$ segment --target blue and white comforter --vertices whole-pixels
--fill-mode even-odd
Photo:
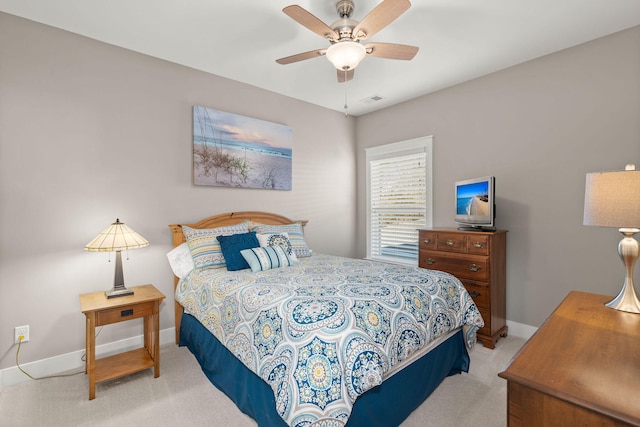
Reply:
[[[391,375],[401,363],[433,340],[457,328],[464,327],[467,344],[470,348],[476,340],[476,331],[484,325],[480,313],[461,283],[454,277],[444,272],[318,254],[308,258],[301,258],[296,266],[252,273],[250,269],[230,272],[223,268],[195,271],[181,281],[176,291],[176,300],[249,368],[273,388],[278,413],[292,427],[313,425],[342,426],[346,423],[356,398]]]

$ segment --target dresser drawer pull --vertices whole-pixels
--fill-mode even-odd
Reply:
[[[134,310],[132,309],[128,309],[126,310],[122,310],[120,314],[121,314],[121,317],[125,317],[132,316],[134,314]]]
[[[480,265],[474,264],[469,264],[468,267],[469,270],[475,272],[476,272],[480,271],[482,267]]]
[[[425,239],[422,241],[426,244],[428,244],[432,242],[432,240],[430,239]]]
[[[472,245],[476,248],[483,248],[484,246],[485,245],[481,242],[473,242]]]
[[[432,265],[435,264],[436,260],[434,259],[428,258],[423,261],[428,265]]]
[[[447,240],[446,243],[446,245],[450,246],[454,246],[455,245],[455,241],[450,239],[451,240]]]
[[[476,298],[480,296],[481,294],[480,292],[473,290],[468,292],[469,294],[472,298]]]

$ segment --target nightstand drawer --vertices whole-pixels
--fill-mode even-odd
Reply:
[[[96,313],[96,326],[99,326],[137,318],[149,316],[153,314],[153,303],[145,303],[143,304],[137,304],[128,306],[124,306],[98,311]]]

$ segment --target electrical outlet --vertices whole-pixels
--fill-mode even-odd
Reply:
[[[29,341],[29,325],[27,325],[23,326],[15,327],[14,332],[14,343],[17,343],[16,344],[20,342],[24,343]],[[21,341],[20,338],[22,335],[23,339]]]

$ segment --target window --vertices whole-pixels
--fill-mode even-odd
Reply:
[[[432,226],[432,146],[433,138],[430,136],[366,149],[367,179],[367,258],[416,265],[418,260],[418,229]]]

